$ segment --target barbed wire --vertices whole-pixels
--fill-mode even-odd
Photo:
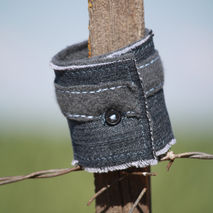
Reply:
[[[168,166],[167,164],[167,169],[169,170],[173,164],[176,158],[177,159],[183,158],[192,159],[196,159],[209,160],[213,160],[213,155],[211,154],[206,153],[202,152],[188,152],[176,154],[172,151],[169,151],[166,155],[161,157],[159,160],[162,161],[169,161]]]
[[[3,185],[21,181],[29,179],[48,178],[51,178],[67,174],[72,172],[85,170],[80,166],[77,166],[72,168],[58,169],[44,170],[31,173],[27,175],[19,176],[12,176],[4,177],[0,178],[0,185]],[[169,161],[169,163],[167,167],[169,169],[173,163],[175,159],[185,158],[192,159],[212,160],[213,160],[213,155],[201,152],[188,152],[176,154],[172,151],[171,151],[164,155],[159,158],[159,161]],[[137,172],[133,172],[132,175],[154,176],[156,175],[155,173]],[[125,173],[125,170],[121,172]]]
[[[134,203],[132,207],[129,212],[129,213],[133,213],[138,204],[143,197],[147,190],[147,188],[143,188],[143,189]]]
[[[79,171],[84,170],[79,166],[77,166],[77,167],[61,169],[57,169],[45,170],[34,172],[27,175],[21,176],[12,176],[4,177],[0,178],[0,185],[3,185],[16,182],[21,181],[28,179],[48,178],[50,178],[55,177],[67,174],[75,171]]]

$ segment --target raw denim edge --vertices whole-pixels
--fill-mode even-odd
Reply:
[[[123,164],[115,166],[108,167],[96,168],[84,167],[83,169],[88,172],[95,173],[105,173],[113,171],[122,170],[126,169],[131,167],[142,168],[149,166],[157,165],[158,164],[158,160],[154,159],[150,159],[152,160],[141,160],[133,162]],[[165,154],[171,147],[173,145],[176,143],[176,139],[172,139],[164,148],[156,152],[156,155],[159,156]],[[72,163],[73,166],[77,166],[79,165],[79,161],[77,160],[73,160]]]

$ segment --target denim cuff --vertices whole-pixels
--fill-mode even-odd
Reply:
[[[169,118],[164,99],[163,89],[164,79],[163,66],[158,52],[154,47],[152,31],[146,29],[146,34],[145,38],[123,48],[113,52],[99,56],[88,58],[88,43],[87,41],[70,46],[61,51],[52,58],[51,65],[55,72],[55,88],[57,100],[63,114],[67,118],[71,136],[74,153],[73,165],[81,165],[86,171],[93,172],[106,172],[125,169],[131,167],[144,167],[157,164],[159,156],[166,153],[175,142]]]

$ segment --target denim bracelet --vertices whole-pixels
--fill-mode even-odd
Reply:
[[[146,29],[146,34],[145,38],[121,49],[104,55],[88,58],[88,43],[87,41],[70,46],[56,54],[51,61],[51,65],[55,72],[55,88],[57,100],[63,114],[67,118],[71,136],[74,153],[73,165],[81,165],[86,171],[93,172],[106,172],[125,169],[131,167],[144,167],[157,164],[159,156],[166,153],[175,142],[164,99],[163,88],[164,78],[162,62],[158,53],[154,47],[152,31]]]

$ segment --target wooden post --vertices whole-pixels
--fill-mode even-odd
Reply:
[[[88,3],[90,20],[89,25],[90,37],[89,35],[90,56],[93,56],[102,54],[107,53],[125,46],[140,39],[144,36],[145,29],[144,18],[144,9],[143,0],[89,0]]]
[[[144,23],[144,7],[143,0],[88,0],[89,15],[90,19],[89,24],[89,31],[90,31],[88,47],[89,47],[89,56],[95,56],[116,50],[140,39],[144,37],[145,28]],[[134,212],[151,213],[151,201],[150,178],[141,176],[128,176],[127,178],[110,188],[96,199],[96,212],[98,213],[102,212],[109,213],[128,213],[143,188],[146,187],[147,191],[145,195],[138,205]],[[112,183],[122,175],[118,172],[110,172],[106,174],[94,174],[95,182],[95,190],[96,192],[105,186]],[[150,171],[150,167],[143,169],[132,168],[133,171]]]

